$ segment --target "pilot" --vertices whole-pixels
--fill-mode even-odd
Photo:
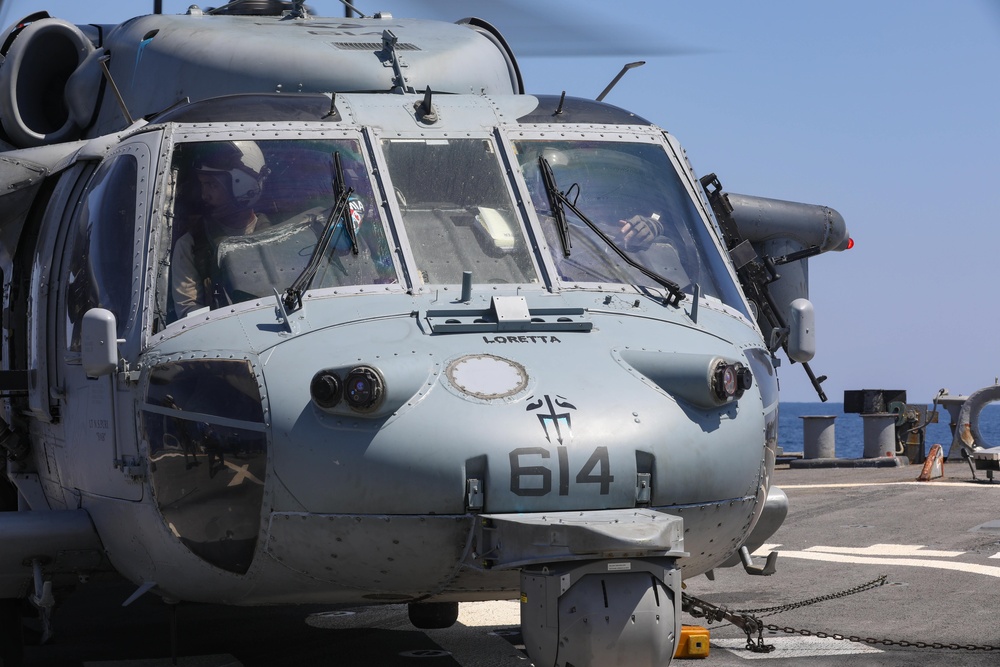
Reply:
[[[627,251],[640,251],[649,249],[655,241],[665,230],[659,214],[655,213],[648,215],[635,215],[627,219],[621,219],[614,222],[614,218],[606,221],[603,216],[596,215],[591,220],[602,227],[604,232]],[[540,172],[531,168],[525,175],[535,204],[543,203],[539,210],[548,210],[548,199]],[[544,147],[541,152],[547,163],[558,173],[570,167],[570,158],[566,152],[550,147]],[[532,164],[533,160],[522,165],[522,172],[525,164]],[[581,174],[586,180],[586,170]],[[585,215],[589,212],[584,210]]]
[[[629,251],[644,250],[649,248],[652,244],[664,231],[664,227],[659,215],[655,213],[650,216],[638,215],[633,216],[627,220],[619,220],[620,230],[625,245],[625,249]]]
[[[180,319],[193,311],[206,306],[216,307],[229,303],[219,269],[217,253],[220,241],[228,237],[253,233],[270,225],[265,217],[253,210],[269,172],[260,148],[253,141],[227,141],[208,144],[193,167],[200,187],[202,212],[198,219],[192,220],[189,230],[176,241],[172,254],[171,285],[176,316]]]

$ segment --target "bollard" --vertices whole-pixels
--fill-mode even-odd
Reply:
[[[955,450],[955,456],[952,458],[952,450],[959,434],[958,429],[958,424],[961,411],[969,397],[965,395],[955,396],[946,394],[936,399],[937,404],[942,406],[948,411],[950,418],[949,426],[952,438],[952,444],[948,446],[948,450],[944,455],[946,459],[955,460],[960,460],[961,444]]]
[[[817,415],[813,416],[801,416],[803,423],[803,459],[830,458],[835,458],[835,415]]]
[[[873,413],[871,414],[862,414],[864,435],[863,445],[864,449],[863,458],[894,457],[896,446],[895,429],[896,415],[887,413]]]

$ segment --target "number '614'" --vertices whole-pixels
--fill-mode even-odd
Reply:
[[[555,471],[551,466],[551,450],[541,447],[530,447],[518,448],[509,452],[510,466],[510,489],[513,494],[520,496],[545,496],[553,490],[553,473],[555,473],[559,496],[569,495],[571,476],[568,447],[560,445],[556,447]],[[575,484],[599,484],[599,494],[606,495],[610,493],[610,486],[614,479],[611,470],[607,446],[598,446],[575,476]]]

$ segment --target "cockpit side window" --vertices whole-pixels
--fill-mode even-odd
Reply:
[[[168,252],[168,279],[161,280],[157,303],[161,321],[168,323],[197,311],[267,297],[290,287],[313,260],[319,264],[309,288],[398,283],[397,275],[358,139],[321,140],[234,140],[179,143],[171,159],[173,226]],[[344,190],[351,193],[337,212],[336,163],[340,162]],[[323,234],[331,234],[331,241],[322,257],[312,257]],[[358,248],[355,254],[346,224],[353,225]]]
[[[95,307],[105,308],[116,316],[119,337],[123,337],[132,304],[134,247],[136,219],[138,162],[134,154],[112,156],[102,164],[94,175],[73,220],[68,247],[69,251],[67,267],[61,279],[65,288],[65,319],[68,329],[66,339],[69,352],[80,352],[80,326],[84,313]]]

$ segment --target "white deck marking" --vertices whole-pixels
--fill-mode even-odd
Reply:
[[[943,569],[978,574],[1000,578],[1000,567],[951,561],[931,560],[917,560],[922,557],[931,558],[954,558],[966,552],[925,550],[922,545],[908,545],[878,544],[862,548],[822,546],[813,546],[801,551],[779,549],[782,544],[764,544],[752,553],[756,557],[765,557],[772,551],[778,551],[779,559],[785,557],[819,561],[862,564],[893,565]],[[1000,560],[1000,552],[988,558]]]
[[[791,485],[775,484],[783,490],[792,489],[815,489],[869,487],[877,487],[903,485],[908,486],[918,486],[930,489],[941,487],[951,487],[985,489],[995,489],[1000,490],[1000,484],[991,484],[968,482],[943,482],[933,481],[927,482],[908,481],[904,482],[829,483],[817,484],[795,484]]]
[[[1000,567],[950,561],[919,560],[911,558],[894,558],[874,557],[807,551],[792,551],[780,550],[780,558],[795,558],[808,560],[843,563],[878,565],[882,566],[891,565],[949,570],[983,575],[1000,578]]]
[[[760,557],[765,557],[772,551],[778,550],[778,547],[783,546],[780,544],[763,544],[750,555]]]
[[[807,657],[847,655],[884,652],[876,648],[863,644],[843,640],[823,639],[816,637],[765,637],[765,643],[773,645],[776,649],[769,653],[755,653],[746,649],[746,639],[710,639],[710,648],[720,648],[729,650],[732,654],[743,659],[753,660],[781,659]]]
[[[886,544],[876,544],[869,547],[860,548],[846,547],[818,546],[809,547],[804,551],[813,551],[863,556],[923,557],[938,558],[953,558],[966,553],[961,551],[943,551],[927,550],[924,545]]]

